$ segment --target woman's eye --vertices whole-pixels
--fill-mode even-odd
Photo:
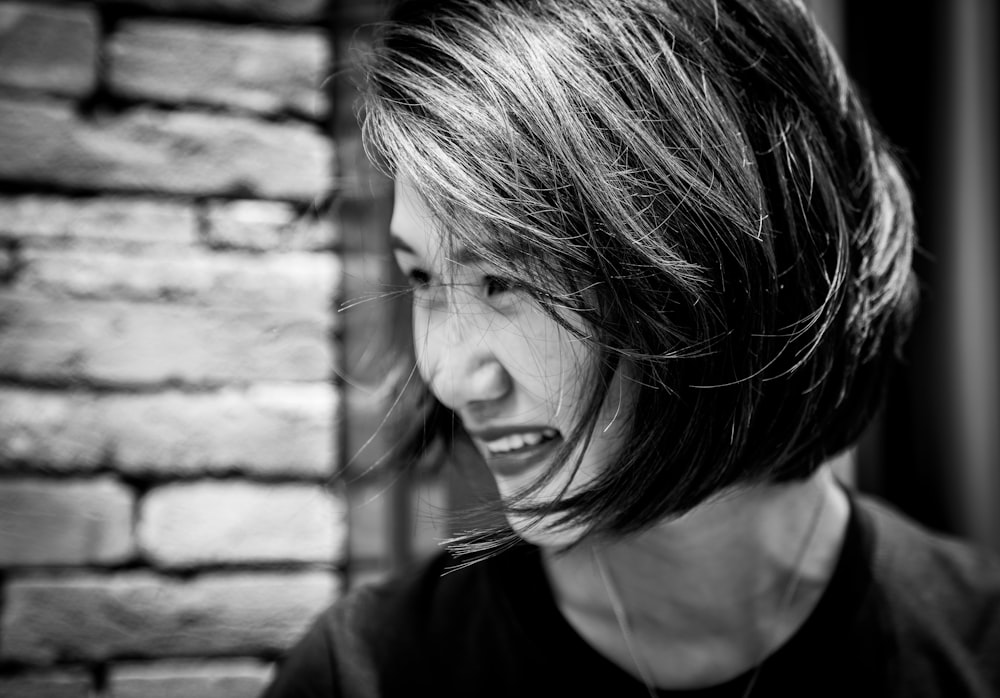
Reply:
[[[511,280],[493,276],[486,276],[483,281],[484,289],[487,296],[493,296],[513,290],[514,284]]]
[[[430,275],[425,271],[418,268],[414,268],[407,272],[406,276],[411,287],[418,288],[426,286],[430,281]]]

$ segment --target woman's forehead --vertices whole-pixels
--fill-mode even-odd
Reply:
[[[414,186],[404,177],[398,177],[394,185],[395,191],[393,211],[390,226],[391,243],[394,250],[423,257],[427,256],[428,248],[436,239],[439,247],[441,237],[429,208]]]
[[[447,233],[440,220],[433,215],[425,200],[414,185],[406,177],[398,177],[395,184],[395,199],[390,228],[390,242],[393,252],[410,255],[429,262],[439,262],[452,266],[465,267],[481,265],[483,261],[480,251],[469,245],[466,237]]]

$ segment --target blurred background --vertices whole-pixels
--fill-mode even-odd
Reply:
[[[352,584],[383,574],[431,551],[452,525],[447,516],[489,489],[474,472],[398,473],[386,465],[393,437],[379,389],[386,346],[406,329],[406,310],[384,296],[393,276],[385,240],[392,188],[364,159],[355,114],[356,65],[388,0],[93,0],[80,2],[0,0],[0,693],[4,698],[80,696],[252,696],[312,617]],[[899,149],[917,198],[923,301],[921,315],[884,410],[853,455],[852,479],[932,528],[962,535],[1000,552],[1000,392],[998,332],[996,5],[991,0],[915,1],[815,0],[809,2],[844,58],[880,125]]]

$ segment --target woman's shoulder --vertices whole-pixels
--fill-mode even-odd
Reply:
[[[875,499],[860,497],[856,499],[856,510],[869,539],[871,574],[879,594],[883,611],[902,650],[934,655],[962,666],[995,690],[1000,690],[1000,593],[1000,557],[988,550],[927,529]]]
[[[332,635],[349,635],[369,644],[384,642],[405,632],[419,632],[420,628],[432,622],[435,615],[447,611],[447,607],[456,602],[463,592],[477,585],[483,569],[479,566],[457,567],[453,556],[446,550],[408,566],[395,574],[373,581],[367,581],[351,589],[327,610],[322,619]]]
[[[878,500],[868,497],[856,497],[855,505],[870,538],[873,570],[879,580],[899,586],[901,590],[933,600],[941,596],[965,603],[996,604],[1000,611],[1000,558],[993,552],[948,535],[932,531],[909,519]]]
[[[445,551],[383,579],[361,584],[349,590],[318,617],[309,631],[287,657],[265,698],[328,696],[371,698],[385,691],[387,676],[413,677],[427,674],[423,665],[456,654],[487,628],[496,628],[498,619],[511,617],[503,587],[503,578],[533,564],[532,551],[516,548],[469,565]]]
[[[347,628],[365,637],[383,640],[388,636],[399,636],[403,630],[417,633],[438,631],[440,622],[464,622],[452,612],[461,609],[465,612],[464,618],[468,621],[470,604],[491,605],[504,602],[503,581],[511,576],[538,572],[540,568],[535,547],[522,544],[476,560],[457,557],[449,551],[442,551],[384,579],[359,585],[348,592],[327,611],[327,622],[338,628]]]

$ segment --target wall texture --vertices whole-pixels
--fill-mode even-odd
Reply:
[[[442,486],[389,474],[379,467],[387,444],[375,387],[380,376],[367,358],[397,326],[385,303],[363,302],[339,313],[344,302],[367,296],[386,279],[385,227],[392,190],[365,162],[354,116],[353,60],[381,3],[356,0],[332,7],[322,0],[155,0],[0,2],[0,696],[252,696],[261,688],[275,662],[316,613],[352,582],[381,572],[414,547],[426,550],[440,525],[418,512],[443,506]]]

